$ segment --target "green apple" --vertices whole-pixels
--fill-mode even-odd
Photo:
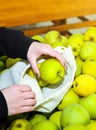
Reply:
[[[2,55],[4,56],[0,56],[0,61],[6,62],[5,61],[7,60],[8,56],[6,55]]]
[[[0,71],[0,75],[4,74],[3,73],[7,72],[8,69],[4,69]]]
[[[43,43],[45,43],[45,40],[43,36],[39,35],[34,35],[33,37],[32,35],[32,39],[37,40]]]
[[[40,87],[46,87],[48,84],[46,81],[40,78],[38,79],[37,80]]]
[[[67,126],[62,130],[89,130],[86,126],[79,124],[71,124]]]
[[[80,57],[81,56],[79,56],[75,58],[76,62],[78,62],[78,63],[82,68],[82,66],[84,62]]]
[[[45,34],[45,41],[48,45],[49,44],[54,48],[58,46],[63,46],[67,47],[68,45],[68,38],[63,35],[61,35],[58,31],[54,30],[50,31]]]
[[[43,121],[36,124],[32,127],[32,130],[60,130],[60,128],[54,123],[52,121],[46,120],[47,121]]]
[[[86,60],[85,61],[82,66],[82,74],[87,74],[91,75],[96,78],[96,57],[95,59],[93,58],[89,58]]]
[[[57,41],[61,41],[61,36],[59,32],[55,30],[50,30],[52,31],[48,31],[45,35],[45,41],[46,43],[51,45],[52,47],[54,43],[55,44]]]
[[[5,67],[5,65],[3,61],[0,61],[0,71],[2,71]]]
[[[67,126],[68,125],[73,124],[77,124],[86,125],[90,123],[90,116],[88,112],[82,105],[78,104],[71,104],[67,106],[62,110],[60,121],[61,127],[62,128],[63,128]]]
[[[96,43],[96,27],[89,27],[84,34],[84,40],[87,41],[95,41]]]
[[[62,46],[64,47],[63,43],[61,41],[57,41],[51,46],[54,48],[55,48],[59,46],[59,47]]]
[[[68,41],[68,45],[71,46],[73,53],[75,57],[79,56],[80,49],[84,42],[83,39],[83,34],[73,34],[69,37]]]
[[[58,46],[62,46],[67,47],[68,45],[68,38],[62,35],[59,37],[62,37],[58,39],[52,46],[54,48]]]
[[[80,50],[80,46],[77,44],[71,44],[69,45],[72,49],[73,54],[76,58],[79,54]]]
[[[7,68],[9,68],[19,61],[23,60],[20,58],[14,58],[16,59],[12,58],[9,57],[6,61],[5,66]]]
[[[80,99],[80,98],[73,90],[73,88],[70,88],[63,98],[59,105],[57,107],[58,110],[62,110],[67,106],[70,104],[77,103],[79,103]]]
[[[64,47],[68,47],[68,38],[66,36],[62,35],[61,36],[61,41]]]
[[[44,87],[48,85],[48,84],[45,80],[41,79],[42,78],[37,79],[35,74],[31,67],[30,67],[27,72],[27,74],[33,78],[35,78],[37,80],[40,87]],[[40,69],[41,63],[39,63],[37,64],[39,69]]]
[[[91,122],[86,126],[88,129],[89,130],[96,130],[96,120],[91,120]]]
[[[31,66],[27,71],[27,74],[33,78],[37,79],[36,78],[36,75],[33,70]],[[37,63],[38,69],[40,69],[41,63]]]
[[[75,78],[81,74],[82,72],[82,68],[83,62],[80,58],[79,56],[75,58],[76,63],[76,67]]]
[[[31,77],[36,79],[36,76],[31,67],[30,67],[27,72],[27,74]]]
[[[83,75],[78,75],[80,76],[76,77],[73,83],[73,88],[75,93],[82,97],[85,96],[87,96],[95,92],[96,92],[96,79],[92,76],[88,74],[81,74]]]
[[[91,41],[87,41],[81,46],[80,51],[80,58],[83,60],[85,60],[89,58],[96,58],[96,42]]]
[[[29,118],[29,121],[32,126],[39,122],[46,120],[47,120],[47,117],[45,115],[36,113],[37,114],[35,114]]]
[[[84,38],[83,34],[76,33],[78,34],[72,34],[69,38],[68,43],[70,44],[77,44],[81,46],[84,42]],[[74,43],[74,42],[75,42],[76,43]]]
[[[57,124],[59,128],[61,127],[60,124],[61,111],[56,111],[54,112],[53,112],[49,118],[50,122],[51,120],[52,122]]]
[[[77,61],[76,64],[76,70],[74,78],[75,78],[80,75],[81,75],[81,71],[82,73],[81,68],[80,63],[79,65]]]
[[[49,84],[56,84],[62,81],[64,78],[66,71],[65,72],[65,67],[63,67],[59,61],[57,59],[53,58],[48,58],[50,59],[47,59],[41,64],[40,69],[40,73],[41,79],[42,79],[48,83]]]
[[[10,125],[8,129],[9,130],[31,130],[31,128],[32,130],[31,125],[28,120],[24,119],[16,119],[18,120],[14,120]]]
[[[80,103],[85,109],[89,112],[91,119],[96,119],[96,94],[94,93],[92,94],[89,95],[89,96],[81,98]]]

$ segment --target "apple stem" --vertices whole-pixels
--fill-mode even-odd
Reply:
[[[58,76],[62,78],[64,77],[59,74],[61,73],[57,73]]]

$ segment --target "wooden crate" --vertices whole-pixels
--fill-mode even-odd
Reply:
[[[21,30],[25,32],[25,34],[31,36],[37,34],[41,34],[45,33],[50,30],[57,30],[60,32],[64,32],[70,29],[74,29],[84,27],[92,26],[96,26],[96,20],[94,20],[90,21],[83,16],[87,15],[96,14],[96,4],[95,6],[96,0],[56,0],[16,0],[0,0],[0,26],[3,26],[11,28],[11,27],[15,27],[28,25],[35,24],[40,22],[44,22],[51,21],[55,24],[49,26],[37,27],[26,29],[28,30],[24,29]],[[79,23],[66,24],[66,19],[71,18],[73,17],[77,17],[83,21]]]

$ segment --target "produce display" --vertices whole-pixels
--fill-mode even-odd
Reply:
[[[73,54],[75,58],[76,64],[76,72],[74,78],[73,84],[69,90],[65,95],[62,100],[58,105],[51,113],[35,112],[22,113],[20,114],[8,117],[8,123],[7,130],[60,130],[96,130],[96,27],[89,27],[85,32],[84,34],[72,34],[72,35],[68,37],[60,34],[58,31],[54,30],[47,32],[44,36],[38,35],[32,36],[32,38],[44,43],[45,44],[49,44],[54,48],[58,46],[62,46],[66,47],[70,46],[72,49]],[[28,70],[27,74],[28,74],[32,77],[38,80],[39,85],[41,89],[49,84],[56,84],[62,81],[62,80],[66,74],[66,70],[65,69],[56,59],[47,57],[44,62],[40,63],[38,63],[38,67],[40,71],[40,75],[41,75],[40,79],[37,79],[36,76],[31,68]],[[13,59],[4,55],[4,56],[0,57],[0,74],[4,73],[6,71],[17,62],[23,59],[18,58],[14,59]],[[47,72],[47,77],[46,75]]]

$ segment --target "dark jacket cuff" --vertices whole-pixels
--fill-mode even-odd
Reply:
[[[0,90],[0,121],[5,120],[7,119],[8,115],[8,110],[7,103],[4,96]]]

